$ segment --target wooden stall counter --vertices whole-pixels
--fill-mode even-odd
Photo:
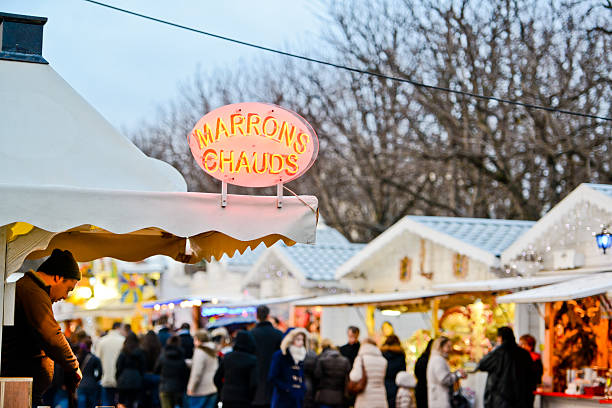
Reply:
[[[32,405],[32,378],[23,378],[1,377],[0,380],[0,407],[21,408],[30,408]]]
[[[533,393],[541,396],[541,408],[562,408],[585,407],[601,406],[601,404],[612,404],[612,400],[601,396],[583,395],[574,395],[557,392],[551,392],[537,391]]]

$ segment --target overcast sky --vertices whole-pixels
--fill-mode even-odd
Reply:
[[[204,70],[231,67],[265,52],[124,14],[80,0],[1,0],[0,11],[19,14],[42,16],[49,18],[44,29],[43,56],[61,76],[118,129],[131,128],[149,115],[154,115],[156,106],[176,97],[178,84],[193,76],[199,64]],[[100,0],[105,3],[205,31],[290,52],[297,52],[292,47],[305,42],[310,36],[318,35],[320,22],[314,15],[311,0],[234,0],[230,1],[198,0],[157,1],[153,0]]]

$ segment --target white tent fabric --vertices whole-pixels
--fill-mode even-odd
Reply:
[[[293,302],[294,306],[337,306],[354,305],[381,304],[406,301],[424,298],[436,297],[446,295],[452,293],[447,291],[421,290],[394,292],[378,293],[371,293],[365,294],[349,293],[325,296]]]
[[[526,277],[515,277],[476,281],[466,282],[459,282],[444,284],[436,284],[431,287],[436,290],[458,292],[482,292],[506,290],[521,288],[535,287],[569,280],[585,275],[575,274],[553,274],[555,275]]]
[[[540,303],[571,300],[605,293],[612,290],[612,272],[585,275],[585,276],[560,283],[549,285],[534,289],[518,292],[496,298],[499,303]]]
[[[276,207],[276,197],[229,195],[227,207],[221,208],[219,194],[187,193],[185,181],[178,171],[166,163],[146,156],[126,138],[120,134],[48,65],[0,60],[0,228],[7,227],[9,274],[26,256],[33,258],[47,255],[53,247],[72,250],[78,260],[83,261],[108,256],[128,261],[140,260],[155,254],[162,254],[189,263],[242,251],[263,242],[268,246],[282,238],[289,245],[297,242],[314,244],[318,202],[315,197],[284,197],[282,209]]]

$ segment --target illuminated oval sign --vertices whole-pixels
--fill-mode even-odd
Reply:
[[[319,145],[317,135],[309,123],[296,113],[273,104],[251,102],[227,105],[211,111],[199,120],[189,135],[189,144],[192,154],[202,169],[211,176],[230,184],[249,187],[265,187],[288,182],[301,176],[311,167],[317,157]]]

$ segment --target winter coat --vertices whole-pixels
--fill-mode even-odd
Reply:
[[[184,329],[178,332],[178,336],[180,340],[181,346],[185,359],[191,359],[193,356],[194,348],[194,344],[193,337],[190,335],[189,330]]]
[[[314,373],[318,356],[315,351],[309,350],[306,355],[304,362],[304,377],[306,390],[304,398],[304,408],[316,408],[315,399],[315,394],[317,382],[318,379],[315,377]]]
[[[114,388],[117,386],[116,379],[116,364],[124,344],[125,338],[117,328],[109,331],[105,336],[101,337],[95,345],[94,350],[94,354],[100,358],[103,369],[103,373],[101,381],[101,385],[104,387]]]
[[[143,385],[144,374],[146,369],[145,353],[139,348],[136,348],[130,353],[123,351],[119,354],[116,365],[116,370],[115,374],[117,383],[117,388],[121,390],[132,390],[141,389]]]
[[[270,404],[272,393],[272,385],[267,381],[272,355],[279,349],[283,336],[282,332],[274,328],[271,323],[266,321],[257,323],[256,327],[250,331],[254,339],[256,348],[257,364],[258,384],[255,396],[253,400],[253,405],[265,405]]]
[[[537,385],[534,364],[528,351],[521,348],[515,342],[507,341],[484,356],[478,365],[477,369],[488,373],[484,399],[484,408],[518,408],[527,407],[532,400],[531,396]]]
[[[396,377],[399,372],[406,370],[406,357],[404,351],[400,345],[395,345],[393,346],[381,346],[382,356],[386,359],[388,364],[385,376],[385,386],[387,395],[387,399],[389,407],[395,407],[395,400],[397,392]]]
[[[255,343],[250,333],[245,331],[238,332],[232,352],[228,353],[221,361],[217,370],[214,376],[214,382],[220,395],[220,400],[223,402],[224,406],[249,407],[257,388],[257,359],[255,355]]]
[[[36,273],[29,271],[16,283],[14,325],[3,327],[1,354],[2,358],[1,375],[5,377],[33,377],[33,386],[34,398],[38,399],[51,383],[54,371],[54,361],[62,367],[70,386],[76,386],[76,375],[78,367],[77,359],[72,350],[53,314],[51,299],[49,295],[50,287],[41,280]]]
[[[414,375],[406,371],[402,371],[397,374],[395,382],[397,386],[397,391],[395,403],[395,408],[415,408],[415,403],[411,389],[416,387],[416,381]]]
[[[216,393],[217,390],[213,382],[213,378],[218,368],[218,359],[215,352],[213,343],[206,343],[206,344],[199,346],[194,349],[192,361],[191,371],[188,382],[187,389],[191,391],[191,396],[203,396]]]
[[[428,408],[451,408],[450,403],[450,393],[453,386],[458,379],[457,373],[451,372],[446,358],[437,352],[432,351],[429,360],[427,368]]]
[[[97,390],[100,386],[100,382],[103,373],[102,366],[100,359],[90,352],[91,353],[86,354],[82,361],[80,361],[80,364],[83,377],[78,389],[80,391],[87,391],[92,392]]]
[[[415,396],[416,404],[417,408],[428,408],[427,393],[427,367],[430,355],[430,353],[423,353],[417,360],[415,365],[414,372],[417,382],[415,389]]]
[[[351,366],[352,367],[354,363],[354,361],[360,349],[360,342],[357,342],[352,344],[348,344],[348,343],[340,347],[339,350],[340,354],[347,358],[348,359]]]
[[[352,369],[349,375],[350,381],[357,381],[361,379],[362,375],[362,366],[364,364],[367,378],[365,390],[361,393],[357,395],[354,406],[356,408],[388,408],[386,393],[384,382],[387,365],[387,361],[377,347],[371,344],[363,343],[360,348]]]
[[[174,393],[185,392],[189,375],[189,370],[185,361],[183,351],[179,346],[171,345],[167,345],[164,349],[155,367],[155,373],[160,374],[159,392],[170,392]]]
[[[306,386],[304,378],[304,361],[300,361],[296,363],[289,349],[297,335],[302,334],[305,336],[306,340],[305,348],[308,349],[308,334],[306,330],[301,328],[296,328],[287,332],[281,343],[280,349],[273,354],[268,377],[268,381],[273,384],[273,391],[270,408],[303,408],[303,404],[306,391]]]
[[[163,327],[159,329],[158,333],[158,337],[162,348],[165,347],[167,340],[173,335],[168,327]]]
[[[318,379],[318,383],[315,398],[316,403],[334,406],[343,404],[344,400],[344,393],[347,379],[350,369],[350,363],[348,359],[340,354],[339,351],[328,348],[324,350],[318,358],[316,364],[314,376]]]

